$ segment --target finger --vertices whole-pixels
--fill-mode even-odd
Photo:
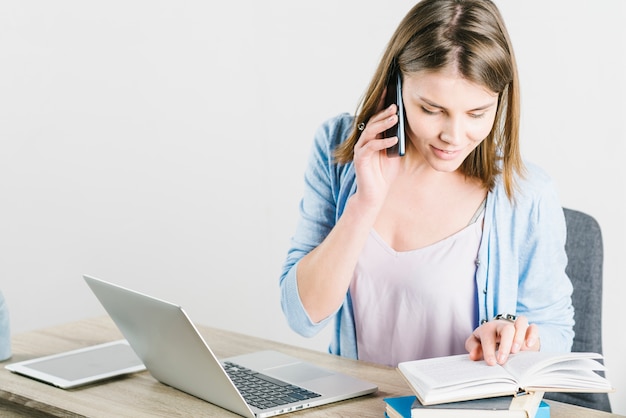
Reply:
[[[357,128],[361,131],[364,131],[364,127],[371,127],[375,124],[379,122],[384,120],[392,115],[395,115],[397,112],[395,103],[384,109],[380,109],[364,123],[360,124],[362,125]]]
[[[381,113],[374,115],[365,125],[356,145],[357,146],[363,147],[367,145],[374,139],[382,139],[382,133],[395,125],[398,121],[397,116],[392,109],[396,106],[392,105]],[[397,142],[397,137],[392,137],[388,138],[384,138],[385,144],[381,149],[383,149],[393,145]],[[381,148],[376,146],[375,148]]]
[[[497,358],[497,362],[500,364],[505,364],[511,351],[511,350],[516,333],[516,328],[514,324],[510,323],[506,323],[499,326],[499,344]]]
[[[397,113],[397,105],[394,103],[384,108],[380,108],[369,120],[369,122],[375,122],[383,120],[392,115],[398,114]]]
[[[385,138],[364,141],[360,144],[360,148],[355,147],[355,155],[361,150],[365,151],[370,152],[382,151],[394,145],[398,141],[398,137],[391,137]]]
[[[469,355],[470,359],[476,361],[481,360],[483,356],[482,347],[478,338],[472,334],[465,342],[465,347]]]
[[[374,115],[366,124],[366,128],[371,135],[372,137],[380,139],[382,136],[381,134],[388,129],[392,127],[398,123],[397,113],[397,107],[394,103],[388,107],[380,112]]]
[[[516,353],[520,351],[524,345],[527,339],[528,321],[525,316],[518,316],[515,322],[515,330],[516,330],[513,342],[511,349],[511,353]]]
[[[485,324],[479,328],[480,331],[479,336],[484,359],[488,365],[494,365],[497,363],[496,358],[496,337],[497,339],[496,331],[497,331],[496,327],[489,324]]]
[[[539,327],[535,324],[531,324],[528,328],[526,332],[526,339],[524,344],[521,350],[534,351],[539,351],[541,346],[540,342],[539,331]]]

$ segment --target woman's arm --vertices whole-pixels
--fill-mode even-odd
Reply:
[[[529,228],[520,255],[520,268],[519,289],[517,299],[517,312],[527,316],[530,322],[538,325],[542,350],[564,352],[571,350],[573,340],[574,310],[571,297],[573,290],[572,284],[565,271],[567,264],[567,255],[565,251],[566,227],[563,209],[552,181],[548,181],[529,216]]]
[[[305,335],[315,332],[311,327],[329,317],[339,309],[347,293],[356,263],[385,198],[388,188],[388,183],[393,174],[393,166],[398,164],[397,159],[388,159],[384,151],[396,139],[378,140],[379,134],[397,122],[395,107],[391,107],[376,115],[370,120],[355,148],[353,167],[359,187],[347,201],[338,222],[334,223],[337,210],[337,192],[342,186],[337,175],[337,167],[332,161],[332,152],[338,140],[332,136],[339,134],[330,126],[325,126],[317,132],[314,149],[305,176],[305,192],[300,207],[301,217],[281,279],[283,309],[292,328]]]
[[[571,301],[572,285],[565,272],[567,261],[565,250],[566,233],[564,215],[554,184],[544,171],[529,163],[527,176],[520,184],[519,192],[513,204],[495,203],[489,242],[491,247],[488,271],[490,285],[486,292],[494,296],[492,316],[498,313],[517,314],[518,318],[514,325],[505,321],[489,321],[479,326],[465,344],[472,357],[476,359],[489,356],[489,362],[495,362],[496,347],[500,348],[498,362],[504,362],[510,353],[526,349],[550,351],[570,351],[573,339],[573,309]],[[496,201],[504,198],[496,192],[492,198]]]

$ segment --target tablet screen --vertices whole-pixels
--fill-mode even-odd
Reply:
[[[11,364],[4,367],[14,372],[64,388],[75,387],[107,378],[124,374],[145,370],[145,367],[125,340],[121,340],[53,355]]]

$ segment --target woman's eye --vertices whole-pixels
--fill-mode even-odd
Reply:
[[[485,115],[485,113],[481,113],[477,114],[475,113],[471,113],[469,114],[471,118],[478,119],[483,118]]]
[[[438,111],[431,110],[427,108],[422,106],[422,111],[426,114],[430,115],[434,115],[438,113]]]

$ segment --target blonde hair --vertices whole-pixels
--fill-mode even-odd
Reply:
[[[436,71],[452,66],[466,79],[499,94],[498,103],[494,125],[489,135],[476,149],[471,152],[459,168],[467,176],[477,178],[490,190],[494,187],[496,176],[501,173],[507,196],[512,199],[515,187],[514,174],[523,175],[524,169],[519,148],[520,105],[518,72],[511,42],[499,10],[490,0],[422,0],[413,7],[401,22],[389,42],[377,69],[361,102],[354,121],[354,127],[366,122],[379,110],[379,103],[388,82],[397,70],[403,75],[423,71]],[[335,160],[344,164],[353,160],[354,148],[361,132],[354,128],[349,137],[336,149]]]

